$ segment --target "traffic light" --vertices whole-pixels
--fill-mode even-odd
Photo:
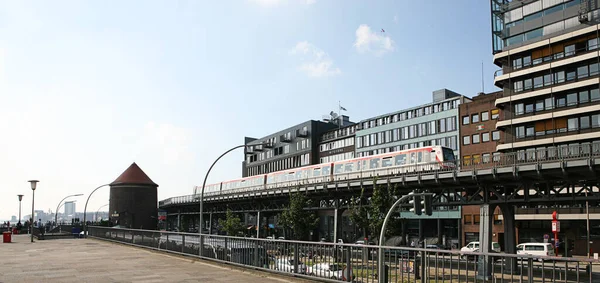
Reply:
[[[423,209],[425,214],[429,216],[433,215],[432,214],[432,194],[424,194],[423,197],[424,201],[423,202],[424,209]]]
[[[409,201],[413,206],[413,208],[409,210],[417,215],[421,215],[422,213],[422,196],[419,194],[414,194],[412,198],[413,199]]]

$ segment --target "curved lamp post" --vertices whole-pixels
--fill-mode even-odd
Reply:
[[[95,214],[94,221],[97,221],[97,215],[100,209],[109,205],[109,203],[104,205],[100,207],[99,207]]]
[[[385,240],[385,233],[387,224],[391,216],[400,203],[414,195],[412,194],[407,194],[398,199],[391,207],[388,212],[384,220],[381,230],[379,239],[378,258],[378,274],[381,276],[378,276],[379,280],[377,280],[381,283],[384,281],[385,266],[384,261],[383,247]],[[421,276],[425,276],[422,273]]]
[[[202,239],[203,211],[203,201],[204,191],[207,179],[212,169],[217,162],[224,156],[230,152],[236,149],[244,147],[258,146],[265,145],[263,144],[249,145],[243,144],[245,145],[239,145],[232,148],[228,150],[219,156],[212,164],[208,170],[205,176],[202,186],[199,202],[199,213],[200,217],[199,230],[199,246],[200,244],[199,251],[200,255],[202,255],[203,244]]]
[[[96,188],[91,192],[86,201],[86,203],[84,209],[84,217],[83,226],[84,238],[87,238],[87,234],[86,229],[87,229],[86,220],[87,206],[90,198],[93,194],[95,192],[99,189],[106,186],[108,186],[111,184],[105,184]]]
[[[35,217],[34,210],[34,205],[35,191],[37,184],[40,181],[36,180],[31,180],[27,181],[30,182],[32,191],[32,210],[30,226],[31,236],[31,240],[32,244],[34,242],[33,237],[33,221]]]
[[[67,196],[60,201],[55,212],[55,222],[54,222],[57,227],[58,225],[57,219],[59,208],[60,210],[61,203],[65,200],[70,197],[83,196],[83,194],[73,194],[75,195],[71,195]]]

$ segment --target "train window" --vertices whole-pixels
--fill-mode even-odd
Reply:
[[[313,173],[313,177],[317,177],[321,175],[320,168],[314,168]]]
[[[420,164],[423,160],[423,154],[422,152],[418,152],[417,159]]]
[[[455,160],[453,151],[451,149],[447,148],[443,148],[442,151],[443,151],[443,155],[444,161],[453,161]]]
[[[406,154],[400,154],[395,156],[395,165],[398,166],[405,165],[406,163]]]
[[[423,153],[423,161],[426,162],[430,162],[430,152],[426,151],[424,152]]]
[[[388,167],[393,165],[392,157],[384,157],[386,158],[382,158],[382,167]]]
[[[413,152],[411,153],[410,154],[410,164],[415,164],[416,162],[416,154],[417,153]]]
[[[330,166],[326,166],[321,169],[322,173],[323,176],[327,176],[330,175],[331,168]]]
[[[354,163],[350,162],[349,162],[345,164],[345,167],[344,172],[349,173],[349,172],[353,172]]]
[[[380,159],[378,158],[374,158],[370,160],[369,169],[376,169],[380,167]]]
[[[288,181],[296,180],[295,179],[295,172],[289,172],[288,175]]]
[[[302,170],[301,172],[300,170],[296,172],[296,180],[298,180],[302,179]]]
[[[334,174],[340,174],[344,172],[344,164],[338,164],[334,165]]]

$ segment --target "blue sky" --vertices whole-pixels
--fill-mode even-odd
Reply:
[[[79,193],[88,194],[95,187],[112,181],[134,161],[159,185],[159,199],[191,193],[194,185],[199,185],[212,161],[224,151],[243,142],[244,136],[260,137],[310,119],[317,119],[337,108],[339,100],[354,121],[429,102],[433,90],[447,88],[471,97],[481,90],[481,65],[483,61],[486,92],[493,91],[493,74],[497,67],[492,64],[489,7],[488,1],[454,1],[450,6],[444,1],[260,0],[233,1],[0,1],[0,181],[0,220],[18,214],[17,194],[24,193],[23,214],[31,210],[31,192],[27,180],[35,178],[41,181],[36,192],[36,209],[53,210],[65,195]],[[213,170],[209,183],[240,177],[243,155],[241,150],[224,158]],[[90,211],[108,203],[109,192],[108,188],[98,191],[90,201]],[[86,198],[76,198],[80,212]]]

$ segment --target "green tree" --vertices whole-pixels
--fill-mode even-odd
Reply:
[[[310,206],[311,202],[302,193],[295,193],[290,195],[290,199],[289,206],[284,210],[279,218],[278,224],[283,226],[286,229],[291,229],[293,233],[293,239],[300,240],[305,239],[309,231],[317,227],[319,219],[315,213],[304,209]]]
[[[363,230],[364,236],[368,236],[371,239],[378,238],[387,212],[396,200],[396,186],[380,185],[374,185],[371,197],[366,197],[364,188],[362,188],[360,196],[358,198],[354,198],[350,207],[350,219],[359,227]],[[397,224],[395,220],[391,220],[387,228],[386,235],[389,235],[392,227]],[[376,178],[373,183],[376,183]]]
[[[237,236],[239,232],[243,231],[245,229],[244,228],[239,217],[233,213],[229,208],[226,213],[226,217],[224,222],[223,223],[222,227],[224,231],[226,231],[229,236]]]

